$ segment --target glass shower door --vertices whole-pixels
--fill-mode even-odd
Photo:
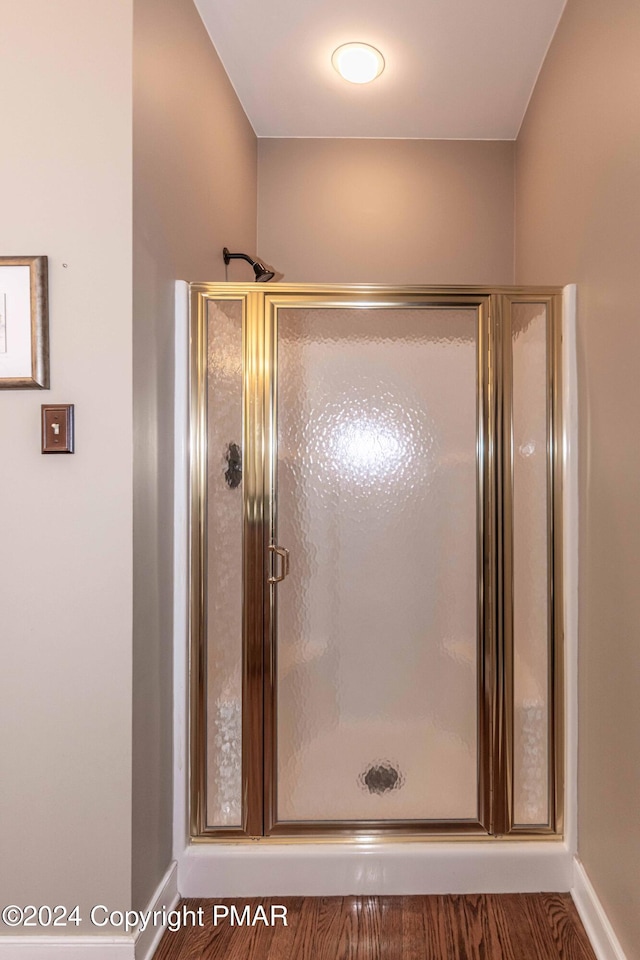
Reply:
[[[487,457],[488,389],[485,374],[488,332],[485,305],[477,299],[473,302],[328,304],[317,298],[288,305],[274,303],[270,312],[273,340],[272,483],[270,619],[266,708],[266,831],[272,833],[379,832],[427,829],[486,831],[488,724],[483,701],[486,612],[483,608],[485,574],[488,568],[483,489]]]

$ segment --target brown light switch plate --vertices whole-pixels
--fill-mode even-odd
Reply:
[[[74,405],[69,403],[64,405],[42,405],[42,454],[61,453],[74,453]]]

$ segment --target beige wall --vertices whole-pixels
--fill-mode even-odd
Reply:
[[[136,909],[145,906],[171,860],[172,736],[172,533],[174,280],[225,280],[222,246],[254,254],[256,245],[256,139],[191,0],[134,0],[134,489],[133,904]],[[253,279],[248,264],[233,262],[229,268],[229,279]]]
[[[636,0],[569,0],[533,97],[517,146],[517,282],[578,283],[581,550],[580,555],[580,651],[579,854],[630,960],[640,959],[640,818],[637,811],[640,794],[640,510],[640,447],[638,440],[640,329],[637,304],[640,255],[640,43],[640,6]]]
[[[3,185],[0,255],[47,254],[50,260],[51,389],[47,391],[0,391],[0,505],[0,597],[2,653],[0,693],[0,903],[79,904],[85,914],[95,902],[126,906],[130,898],[131,694],[131,461],[131,0],[23,0],[1,3],[0,87],[2,91],[3,147],[0,151],[0,181]],[[73,402],[76,410],[77,452],[71,456],[41,456],[39,431],[40,403]],[[0,934],[34,933],[0,926]],[[74,933],[61,927],[46,933]]]
[[[79,904],[85,917],[95,902],[121,909],[145,905],[171,858],[171,585],[173,281],[176,277],[224,279],[221,246],[256,249],[256,141],[190,0],[135,1],[135,316],[132,372],[132,0],[2,3],[0,85],[12,94],[2,102],[7,145],[0,153],[3,200],[0,255],[47,254],[50,268],[51,391],[0,391],[1,472],[0,602],[4,668],[0,672],[0,902]],[[38,450],[41,402],[75,402],[78,452],[68,457],[42,457]],[[109,933],[86,927],[54,930],[63,935]],[[135,438],[135,483],[132,487],[132,412]],[[244,264],[234,264],[229,276],[243,277]],[[135,641],[132,691],[132,617]],[[135,514],[132,571],[132,500]]]
[[[260,255],[292,282],[377,282],[426,284],[509,283],[513,281],[513,142],[333,139],[263,139],[259,140],[258,245]]]

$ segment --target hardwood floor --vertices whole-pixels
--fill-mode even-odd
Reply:
[[[177,910],[201,910],[202,927],[188,923],[176,932],[166,932],[153,960],[332,960],[596,960],[569,894],[519,894],[509,895],[364,897],[360,896],[315,898],[292,897],[237,900],[182,900]],[[239,915],[248,904],[252,919],[258,906],[262,906],[268,919],[272,904],[287,906],[287,927],[278,920],[269,927],[259,919],[254,926],[233,924],[218,911],[218,924],[213,925],[213,904],[235,906]]]

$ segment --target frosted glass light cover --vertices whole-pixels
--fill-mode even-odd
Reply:
[[[385,61],[379,50],[367,44],[359,43],[347,43],[337,48],[332,55],[332,63],[337,72],[347,81],[358,84],[369,83],[378,77],[384,69]]]
[[[548,504],[547,483],[547,331],[546,308],[544,304],[512,303],[513,397],[513,484],[514,646],[514,822],[518,826],[548,824],[549,698]]]
[[[278,539],[291,553],[291,575],[277,587],[277,819],[294,821],[442,819],[477,819],[477,520],[476,513],[477,319],[475,309],[407,308],[403,309],[280,309],[278,342]]]
[[[209,301],[207,321],[207,440],[207,561],[206,728],[207,745],[206,804],[208,826],[232,827],[241,825],[242,665],[242,538],[243,516],[242,483],[232,489],[224,476],[230,465],[227,458],[230,444],[242,445],[242,306],[240,301]]]

